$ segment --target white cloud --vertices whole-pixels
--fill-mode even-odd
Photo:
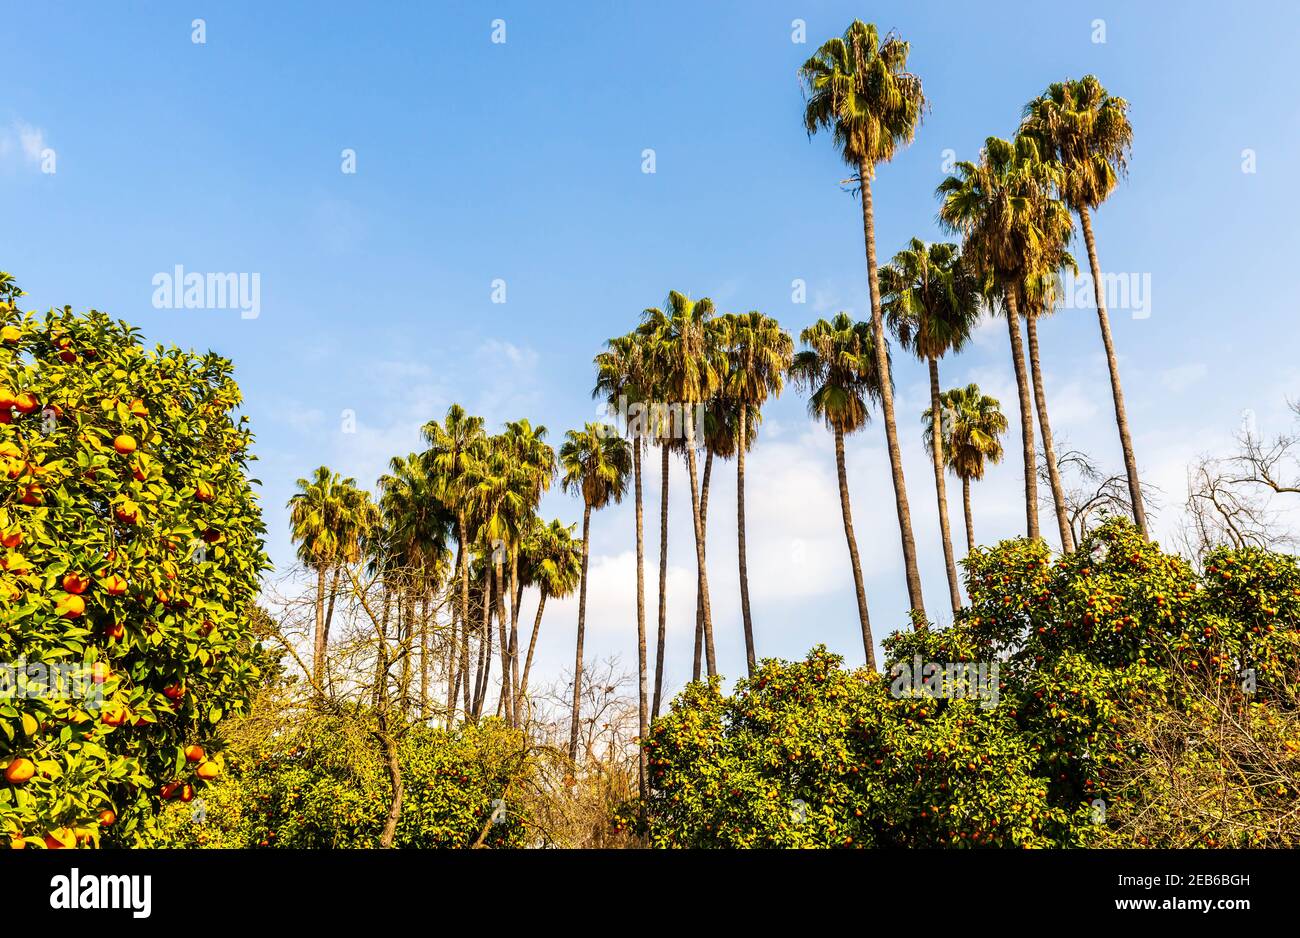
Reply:
[[[1159,377],[1161,384],[1173,393],[1181,393],[1200,381],[1208,375],[1208,366],[1198,362],[1167,369],[1160,372]]]
[[[45,130],[16,119],[6,128],[0,128],[0,163],[15,165],[37,166],[41,163],[43,153],[47,148]]]

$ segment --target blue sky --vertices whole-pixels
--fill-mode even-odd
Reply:
[[[0,262],[29,291],[28,305],[105,309],[140,326],[150,340],[216,350],[234,359],[255,433],[272,556],[283,568],[290,560],[283,507],[295,479],[323,462],[369,485],[391,456],[417,448],[419,426],[457,400],[496,424],[522,415],[548,426],[556,445],[566,429],[593,418],[590,359],[605,338],[624,331],[671,289],[713,298],[722,310],[763,309],[796,333],[819,315],[868,312],[859,212],[829,141],[803,134],[797,66],[856,15],[903,34],[932,106],[914,143],[880,172],[874,190],[881,261],[914,236],[932,239],[945,150],[972,159],[986,135],[1011,135],[1023,104],[1051,81],[1092,72],[1130,103],[1136,139],[1129,176],[1095,223],[1104,271],[1151,275],[1150,317],[1112,314],[1140,466],[1164,492],[1159,532],[1175,529],[1190,458],[1227,447],[1248,408],[1266,434],[1284,429],[1284,395],[1298,393],[1293,296],[1284,279],[1297,254],[1292,170],[1300,156],[1300,109],[1293,49],[1300,16],[1290,5],[1040,4],[800,2],[583,4],[2,4],[7,53],[0,103],[0,190],[7,222]],[[819,640],[858,663],[862,658],[836,496],[831,442],[792,390],[772,406],[749,468],[750,561],[760,654],[799,655]],[[1110,470],[1120,465],[1094,312],[1063,310],[1041,327],[1047,387],[1058,443],[1088,451]],[[876,424],[849,444],[850,479],[876,637],[904,624],[906,606],[882,433]],[[635,664],[631,510],[625,505],[597,516],[593,533],[592,652]],[[924,368],[897,355],[898,412],[930,610],[945,608],[933,489],[918,430],[926,393]],[[719,652],[727,675],[743,667],[735,568],[734,475],[729,463],[716,471],[709,545]],[[154,309],[152,277],[180,265],[190,271],[259,273],[261,316],[243,320],[237,311]],[[684,472],[674,469],[669,680],[689,671],[693,560]],[[975,380],[1015,412],[1005,329],[994,322],[940,372],[946,387]],[[982,541],[1015,534],[1021,521],[1015,461],[1003,463],[975,491],[976,530]],[[549,677],[570,664],[575,604],[549,606],[540,665]],[[556,490],[544,512],[576,522],[581,506]],[[356,151],[356,174],[340,172],[344,148]],[[205,18],[206,43],[192,43],[193,18]],[[791,302],[794,279],[807,282],[807,303]],[[806,21],[807,44],[792,42],[793,20]],[[495,18],[506,20],[506,42],[490,41]],[[493,280],[506,281],[506,303],[492,303]],[[655,150],[655,174],[641,172],[644,149]],[[56,173],[41,172],[43,150],[54,150]],[[344,410],[356,412],[356,433],[342,433]]]

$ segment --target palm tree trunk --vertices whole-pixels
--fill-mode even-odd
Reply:
[[[976,544],[973,529],[973,518],[971,504],[971,486],[969,477],[962,478],[964,512],[968,551],[968,555],[974,551]]]
[[[696,628],[693,680],[699,680],[702,650],[705,654],[707,671],[710,676],[716,673],[713,649],[711,622],[706,624],[703,610],[702,595],[697,587]],[[702,475],[699,513],[703,532],[703,550],[707,563],[707,525],[711,472],[713,464],[714,453],[710,450],[706,456]]]
[[[951,602],[954,615],[961,609],[962,603],[951,535],[946,490],[939,374],[937,358],[929,358],[928,363],[933,431],[933,462],[940,527]]]
[[[495,606],[498,629],[499,652],[502,667],[501,686],[497,706],[497,716],[504,716],[508,721],[513,710],[510,695],[511,687],[510,683],[511,675],[507,629],[508,614],[506,610],[505,591],[503,579],[503,565],[495,561],[492,566],[495,583]]]
[[[864,159],[860,164],[861,196],[871,310],[871,325],[877,365],[881,379],[881,408],[885,426],[908,591],[915,629],[924,627],[924,605],[901,456],[894,411],[892,380],[882,317],[878,279],[871,184],[872,165]]]
[[[469,552],[466,546],[466,527],[463,512],[457,512],[457,533],[458,545],[457,558],[460,593],[461,657],[461,680],[463,692],[463,708],[467,720],[471,711],[470,680],[470,631],[469,598]]]
[[[1050,425],[1041,368],[1037,330],[1037,316],[1031,311],[1027,311],[1026,320],[1030,370],[1035,400],[1050,484],[1063,553],[1071,553],[1074,546],[1064,492],[1058,468]]]
[[[450,641],[448,653],[448,664],[446,710],[446,726],[451,729],[455,722],[457,697],[460,681],[460,669],[467,666],[467,644],[463,646],[459,643],[460,630],[464,625],[464,620],[461,616],[462,608],[458,602],[451,602],[451,620]],[[461,565],[463,558],[463,546],[458,542],[455,566],[455,588],[459,587]],[[462,646],[466,650],[457,665]]]
[[[399,645],[401,652],[401,667],[399,685],[399,705],[401,716],[406,717],[409,711],[412,656],[414,649],[414,628],[415,604],[413,596],[408,595],[404,604],[405,614],[399,621],[400,636]]]
[[[325,677],[324,671],[325,653],[324,613],[326,589],[326,571],[323,565],[317,569],[317,593],[315,605],[315,628],[313,654],[312,679],[316,686],[317,697],[324,697]]]
[[[389,591],[385,588],[376,654],[376,663],[372,694],[372,706],[377,709],[380,705],[383,696],[388,664],[387,659],[387,632],[390,612],[391,598]]]
[[[570,760],[576,762],[579,736],[583,664],[589,547],[589,537],[591,510],[590,503],[584,499],[582,554],[574,674],[574,686],[569,753]]]
[[[708,672],[711,677],[716,673],[711,637],[711,614],[706,565],[704,532],[696,457],[694,442],[695,436],[693,415],[685,417],[683,422],[685,426],[687,458],[691,491],[692,508],[697,560],[697,579],[698,597],[703,617]]]
[[[1040,539],[1037,497],[1036,470],[1032,408],[1022,340],[1019,327],[1019,315],[1014,289],[1006,289],[1004,293],[1005,312],[1008,323],[1012,357],[1018,391],[1021,422],[1022,450],[1024,465],[1024,488],[1027,524],[1027,536],[1031,539]]]
[[[518,694],[520,674],[518,647],[519,588],[518,563],[518,549],[514,548],[511,552],[510,593],[511,598],[509,648],[511,699],[511,721],[513,726],[518,727],[522,716]]]
[[[331,627],[341,572],[341,565],[335,565],[331,582],[323,626],[322,648],[327,651]]]
[[[475,692],[474,710],[476,719],[482,715],[492,664],[491,603],[491,565],[484,563],[479,670]]]
[[[739,583],[742,617],[746,648],[748,673],[751,678],[756,670],[756,652],[750,606],[748,585],[745,516],[745,454],[747,435],[747,405],[742,403],[739,410],[738,442],[737,451],[737,534]]]
[[[529,646],[520,682],[519,697],[525,699],[531,666],[543,616],[543,612],[547,597],[545,590],[541,588],[539,601]]]
[[[1089,211],[1085,208],[1080,212],[1081,224],[1093,279],[1099,322],[1109,370],[1116,421],[1120,437],[1135,523],[1144,538],[1149,538],[1141,487],[1128,424],[1118,365],[1104,299],[1104,288]]]
[[[429,638],[429,595],[426,587],[421,598],[419,635],[420,639],[420,692],[419,709],[420,717],[423,721],[428,718],[429,686],[430,673],[429,664],[430,643]]]
[[[838,481],[844,529],[850,556],[867,666],[872,670],[876,670],[876,661],[874,651],[874,643],[870,625],[864,584],[857,545],[853,527],[846,470],[844,442],[844,433],[840,428],[834,428],[834,436]]]
[[[651,714],[651,719],[657,719],[660,711],[663,686],[666,633],[666,585],[668,558],[668,527],[670,452],[666,442],[660,441],[661,457],[660,549],[658,604],[658,627],[656,649],[655,682]]]
[[[642,453],[642,439],[638,436],[632,439],[634,479],[636,551],[638,671],[638,789],[642,804],[640,810],[644,812],[644,802],[647,795],[646,780],[646,750],[644,744],[647,738],[649,697],[648,690],[644,560]]]

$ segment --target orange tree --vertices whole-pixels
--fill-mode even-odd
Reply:
[[[999,665],[997,702],[958,695],[942,680],[919,697],[900,692],[897,683],[864,670],[847,672],[821,648],[799,663],[768,662],[729,699],[702,683],[689,686],[646,740],[653,784],[646,821],[651,842],[663,846],[828,846],[835,845],[1032,846],[1127,842],[1114,836],[1153,794],[1141,782],[1153,755],[1128,728],[1150,724],[1153,714],[1194,713],[1212,685],[1217,702],[1247,716],[1239,725],[1277,724],[1265,715],[1294,713],[1300,666],[1300,568],[1293,557],[1256,550],[1216,550],[1201,573],[1140,537],[1130,524],[1116,519],[1093,532],[1077,552],[1054,561],[1042,542],[1018,540],[975,551],[966,562],[970,604],[947,630],[899,631],[885,641],[888,664],[974,662]],[[1274,729],[1250,744],[1277,749],[1259,766],[1242,759],[1232,783],[1260,793],[1249,803],[1280,817],[1298,795],[1285,772],[1300,744]],[[1199,843],[1218,843],[1213,827],[1229,828],[1227,819],[1208,819]]]
[[[227,715],[240,713],[264,663],[247,617],[265,565],[260,514],[246,474],[251,438],[245,418],[233,415],[241,400],[228,359],[167,348],[144,349],[136,330],[97,311],[77,316],[67,308],[38,317],[4,304],[0,366],[0,654],[8,687],[0,697],[0,833],[16,846],[136,843],[163,799],[188,799],[223,770],[214,728]]]

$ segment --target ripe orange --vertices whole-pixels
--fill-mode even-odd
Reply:
[[[63,610],[61,616],[66,619],[75,619],[79,618],[84,614],[85,608],[85,602],[79,595],[70,595],[58,604]]]
[[[99,822],[102,827],[110,827],[116,820],[116,815],[114,811],[110,809],[106,809],[98,815]]]
[[[192,800],[194,793],[193,786],[187,783],[182,786],[180,796],[180,801],[187,803]]]
[[[176,684],[166,685],[163,691],[164,696],[168,699],[174,701],[179,701],[184,697],[185,691],[183,685]]]
[[[124,637],[125,633],[124,624],[117,622],[109,626],[106,631],[107,636],[112,640],[119,641]]]
[[[89,584],[87,579],[76,573],[70,573],[65,575],[62,581],[63,590],[71,594],[82,594],[86,589]]]
[[[16,548],[21,544],[23,537],[22,533],[18,531],[12,531],[5,534],[0,541],[5,548]]]
[[[120,434],[113,440],[113,447],[118,454],[126,455],[135,452],[137,448],[137,444],[134,438],[126,434]]]
[[[209,781],[216,778],[220,773],[220,768],[215,762],[204,762],[197,768],[196,773],[199,778]]]
[[[170,782],[161,786],[159,792],[161,797],[168,800],[174,797],[180,787],[180,783],[176,782]]]
[[[95,684],[104,683],[111,675],[111,670],[105,663],[96,661],[92,666],[92,679]]]
[[[16,343],[20,340],[22,333],[19,327],[12,325],[6,325],[0,332],[0,337],[5,343],[10,344]]]
[[[60,360],[67,364],[72,364],[76,362],[78,358],[77,354],[70,348],[66,348],[59,353]]]
[[[191,745],[184,750],[184,754],[188,762],[202,762],[205,757],[205,753],[202,747],[195,745]]]
[[[29,414],[35,411],[38,407],[38,402],[32,394],[24,392],[19,394],[15,397],[13,406],[22,414]]]
[[[138,523],[139,517],[138,511],[133,508],[126,508],[118,507],[114,512],[116,520],[124,524],[133,525]]]
[[[6,781],[11,784],[23,784],[32,778],[35,772],[35,765],[31,760],[19,757],[13,760],[5,770],[4,776]]]
[[[131,414],[137,416],[147,416],[149,412],[141,399],[137,398],[132,400],[129,409]]]
[[[213,501],[214,493],[212,487],[206,482],[200,481],[196,486],[194,495],[197,500],[206,503]]]
[[[111,596],[119,596],[125,594],[128,586],[127,581],[120,576],[113,574],[102,580],[101,584],[105,592]]]
[[[14,392],[10,389],[6,387],[0,387],[0,409],[8,409],[13,407],[16,402],[16,397]]]

